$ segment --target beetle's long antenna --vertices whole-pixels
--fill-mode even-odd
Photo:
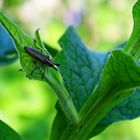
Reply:
[[[79,73],[74,70],[73,69],[63,65],[59,64],[55,64],[56,66],[64,68],[71,71],[75,73],[80,77]]]

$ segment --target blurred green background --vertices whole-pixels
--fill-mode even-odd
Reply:
[[[132,8],[136,0],[66,0],[0,0],[0,6],[9,16],[13,18],[15,22],[21,26],[27,33],[34,37],[35,30],[39,28],[44,41],[55,48],[61,50],[57,43],[57,41],[69,25],[73,25],[77,30],[80,36],[88,47],[94,50],[99,51],[107,51],[113,47],[115,47],[124,42],[128,39],[131,33],[132,29]],[[54,106],[56,102],[56,97],[51,88],[45,83],[27,79],[24,73],[17,71],[21,68],[20,66],[19,59],[13,63],[5,66],[0,66],[0,118],[21,134],[24,140],[48,140],[49,135],[52,122],[56,112]],[[139,131],[140,125],[140,120],[139,118],[132,121],[126,121],[113,124],[102,133],[91,140],[140,140],[140,135]]]

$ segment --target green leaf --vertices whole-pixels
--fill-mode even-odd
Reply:
[[[36,30],[35,34],[36,40],[35,40],[37,47],[41,48],[39,49],[44,49],[45,51],[45,46],[43,42],[39,33],[39,30],[40,29]],[[53,59],[52,58],[50,54],[47,50],[46,48],[46,53],[49,59]]]
[[[100,74],[104,63],[106,58],[107,58],[107,55],[101,53],[97,54],[87,49],[79,37],[76,33],[73,27],[71,27],[67,29],[67,30],[61,38],[60,37],[59,44],[61,45],[62,49],[62,51],[58,53],[58,55],[56,57],[56,61],[63,66],[69,67],[66,70],[64,67],[60,67],[60,70],[63,75],[65,79],[65,84],[67,85],[69,93],[78,111],[90,96],[93,90],[98,84],[100,78]]]
[[[0,119],[0,139],[3,140],[23,140],[21,138],[15,131],[2,121]]]
[[[121,50],[117,49],[117,50],[112,51],[107,61],[104,69],[102,73],[101,80],[98,86],[91,96],[91,97],[84,105],[80,111],[81,120],[78,126],[73,128],[73,132],[71,131],[67,128],[67,129],[70,133],[70,137],[69,140],[76,138],[79,139],[85,139],[90,136],[89,135],[89,131],[90,132],[96,127],[100,120],[102,120],[109,110],[116,105],[126,98],[133,94],[132,93],[130,89],[137,88],[140,84],[140,69],[139,67],[130,56],[126,54]],[[63,139],[66,138],[66,135],[63,135]],[[65,129],[65,133],[67,134],[67,132]]]
[[[92,137],[99,134],[100,133],[110,125],[115,122],[121,121],[124,120],[129,120],[134,119],[140,116],[140,90],[139,88],[132,94],[133,95],[124,100],[119,104],[117,105],[108,112],[107,114],[97,125],[89,136],[90,137]]]
[[[6,31],[1,25],[0,27],[0,65],[4,65],[9,64],[13,62],[18,58],[17,53],[15,49],[15,47],[11,38]]]
[[[112,88],[116,87],[117,84],[119,87],[119,89],[128,88],[133,88],[131,87],[132,85],[134,87],[139,85],[135,84],[137,85],[133,85],[133,82],[131,81],[131,74],[134,75],[138,74],[137,73],[136,71],[139,69],[137,65],[135,63],[130,57],[119,50],[112,52],[111,57],[106,67],[106,72],[102,75],[106,77],[110,77],[108,80],[110,81],[105,81],[107,80],[105,77],[104,80],[105,80],[104,85],[105,83],[104,88],[112,86]],[[72,51],[66,54],[63,54],[69,50],[66,50],[65,46],[63,46],[63,50],[65,49],[64,53],[62,50],[61,54],[58,54],[59,57],[58,58],[61,58],[61,62],[64,66],[64,64],[70,67],[71,67],[76,65],[70,65],[71,63],[69,59],[64,59],[67,55],[70,56]],[[120,102],[125,98],[129,96],[130,96],[131,92],[120,92],[124,94],[122,97],[116,96],[117,100],[111,105],[110,104],[110,108],[114,106],[116,104]],[[97,125],[91,135],[91,136],[97,134],[95,133],[100,133],[104,128],[104,125],[100,126],[100,122],[99,125]],[[104,57],[101,57],[100,64],[104,64],[104,63],[106,59],[102,59],[106,57],[103,55]],[[74,41],[69,39],[68,39],[65,41],[69,43],[66,44],[70,44],[69,48],[66,48],[69,49],[71,45],[72,46],[70,42]],[[131,70],[136,69],[137,66],[137,70],[133,73],[131,73]],[[106,120],[103,120],[106,127],[106,125],[108,126],[109,124],[107,125]],[[137,117],[132,115],[134,114],[132,114],[128,117]],[[126,112],[126,116],[121,116],[125,118],[126,118],[127,114]],[[62,58],[59,56],[63,53]],[[71,27],[66,33],[69,31],[70,33]],[[124,81],[127,83],[122,83],[120,83]],[[127,68],[129,70],[129,72],[127,72]],[[140,80],[139,78],[137,79],[138,78],[134,79]],[[118,117],[122,118],[120,117],[118,113]],[[96,57],[99,56],[98,54]],[[67,39],[69,37],[68,35]],[[76,36],[73,37],[76,38]],[[133,65],[134,67],[134,68],[132,67]],[[132,76],[133,77],[135,77],[136,76]],[[110,92],[113,93],[113,92],[114,91]],[[101,106],[99,105],[98,105],[99,107]],[[113,80],[116,79],[115,81]],[[77,85],[78,87],[78,82]],[[113,110],[112,112],[114,113]],[[100,128],[102,128],[103,126],[103,129]],[[64,130],[65,132],[65,127]],[[126,63],[125,61],[126,59]],[[126,67],[130,67],[128,68]],[[129,75],[130,72],[130,76]],[[117,78],[116,76],[117,74]],[[130,81],[130,85],[129,84]],[[106,84],[107,82],[107,86]],[[126,84],[128,83],[128,85]],[[125,86],[123,85],[125,84]],[[108,98],[107,96],[106,98]],[[105,98],[104,100],[106,100]],[[124,104],[123,102],[122,104]],[[113,117],[112,119],[114,119]],[[63,63],[62,62],[63,60]],[[129,64],[131,65],[128,65]],[[126,86],[127,85],[127,88]],[[101,122],[102,124],[102,121]]]
[[[126,120],[131,120],[136,118],[140,116],[140,90],[138,87],[135,91],[131,90],[133,91],[125,91],[128,92],[133,92],[132,96],[131,96],[127,98],[117,105],[110,110],[107,114],[97,125],[92,131],[89,136],[89,138],[97,135],[100,133],[113,123],[116,122]],[[126,45],[126,43],[124,43],[118,47],[116,48],[124,48],[124,45]]]
[[[41,39],[38,32],[36,32],[36,39],[35,41],[24,33],[24,32],[5,15],[1,12],[0,13],[0,22],[6,29],[13,39],[17,49],[19,53],[20,61],[21,64],[23,69],[28,77],[32,79],[41,80],[47,82],[52,88],[55,92],[57,96],[63,111],[67,118],[71,123],[77,123],[78,117],[77,112],[75,108],[71,99],[70,99],[66,89],[65,88],[63,84],[62,78],[58,71],[60,70],[55,66],[54,65],[55,69],[46,64],[41,63],[40,61],[34,58],[25,52],[24,47],[27,46],[34,48],[39,48],[44,55],[48,56],[48,53],[44,50]],[[57,72],[56,70],[57,68]]]
[[[41,72],[42,71],[38,70],[36,65],[32,63],[33,61],[33,59],[25,52],[24,47],[27,46],[34,47],[34,41],[22,31],[22,29],[15,24],[5,15],[1,12],[0,13],[0,22],[2,25],[8,32],[11,36],[15,44],[17,49],[18,49],[20,60],[23,70],[27,73],[28,76],[30,76],[31,71],[32,73],[32,68],[34,68],[37,74],[35,75],[39,75]],[[41,79],[41,76],[37,77],[34,76],[30,77],[30,78]]]
[[[107,61],[104,69],[102,74],[101,81],[98,87],[94,93],[92,95],[90,99],[85,105],[80,112],[81,116],[85,114],[86,114],[84,119],[83,117],[81,123],[84,124],[83,129],[79,135],[82,135],[78,138],[86,138],[89,131],[91,131],[94,129],[101,119],[105,118],[104,117],[110,109],[119,103],[123,100],[133,94],[131,93],[133,92],[129,92],[129,90],[137,87],[140,86],[140,69],[139,67],[130,56],[124,53],[123,51],[119,50],[114,50]],[[85,113],[88,112],[88,114]]]

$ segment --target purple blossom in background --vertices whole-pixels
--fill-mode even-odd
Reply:
[[[79,25],[81,21],[82,15],[80,11],[68,10],[70,11],[66,12],[66,14],[64,16],[64,20],[65,24],[69,26],[69,25],[78,26]]]

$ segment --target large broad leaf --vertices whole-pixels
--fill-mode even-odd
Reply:
[[[113,52],[112,57],[108,63],[108,65],[105,73],[104,76],[109,74],[109,80],[111,81],[108,83],[107,82],[105,77],[104,87],[110,87],[111,85],[114,87],[116,83],[118,87],[119,87],[119,89],[126,88],[126,82],[128,87],[128,88],[132,86],[134,81],[134,85],[138,79],[139,82],[140,78],[132,79],[134,80],[132,83],[130,75],[131,76],[132,74],[134,77],[138,74],[139,68],[136,67],[134,63],[129,56],[128,56],[124,54],[119,50]],[[60,40],[61,46],[63,46],[63,48],[62,52],[60,52],[56,58],[61,64],[73,69],[73,73],[76,75],[77,72],[79,76],[83,77],[83,72],[82,74],[77,70],[78,64],[76,59],[77,57],[78,60],[77,55],[71,48],[75,47],[79,52],[83,51],[83,48],[84,48],[84,52],[90,51],[83,47],[82,50],[80,48],[82,43],[79,43],[80,41],[79,37],[76,34],[72,28],[69,28],[62,38]],[[139,108],[137,108],[137,110],[133,112],[134,106],[136,106],[135,99],[136,99],[138,95],[139,94],[135,92],[133,95],[117,106],[110,111],[105,117],[95,128],[89,137],[91,137],[102,131],[110,124],[117,121],[134,118],[139,116],[140,115]],[[93,65],[97,66],[93,71],[98,75],[95,76],[100,77],[100,73],[105,62],[107,57],[107,55],[98,53],[92,53],[92,61],[97,59],[98,58],[98,67],[97,64],[95,60],[93,64]],[[70,77],[69,72],[65,73],[63,68],[61,69],[64,73],[64,77],[68,79],[65,81],[69,84],[68,88],[71,93],[70,88],[72,89],[74,86],[78,88],[79,86],[80,80],[74,79],[71,75]],[[128,106],[126,106],[126,100],[129,100],[129,103],[133,106],[131,109],[131,113],[128,114]],[[82,61],[82,57],[85,57],[83,55],[79,56],[81,59],[81,65],[78,67],[82,69],[82,65],[84,68],[84,65],[87,66],[86,61]],[[54,123],[54,126],[57,126],[57,123],[61,120],[57,116]],[[124,97],[128,97],[131,93],[133,91],[128,92],[124,93],[123,91]],[[117,98],[116,102],[121,102],[122,98]],[[122,108],[124,109],[123,114],[119,113]],[[79,96],[81,98],[83,95],[81,91]],[[136,71],[132,73],[131,69],[135,69]],[[126,63],[123,64],[123,60],[125,62],[126,59]],[[114,77],[116,73],[117,73],[117,77]],[[97,83],[95,81],[95,85],[98,84],[98,80]],[[67,128],[65,127],[64,126],[63,131]],[[85,55],[86,58],[88,58],[88,55]],[[128,66],[127,63],[132,63]],[[58,114],[60,114],[59,110],[58,109]],[[116,115],[113,115],[115,111]],[[63,123],[67,123],[64,121],[63,119]],[[112,80],[114,81],[115,78],[115,82],[110,82],[113,81]],[[75,61],[72,59],[75,58]],[[108,84],[109,84],[110,85],[106,85],[106,83]],[[69,79],[71,80],[69,83]],[[75,82],[75,84],[71,83]],[[113,93],[112,91],[110,94]],[[77,105],[76,102],[75,105]],[[56,133],[58,132],[59,134],[58,130]],[[78,40],[77,42],[75,41]],[[63,42],[64,44],[61,43]],[[89,79],[91,78],[90,76]]]
[[[56,61],[62,65],[62,67],[60,67],[61,73],[63,73],[63,75],[67,89],[74,102],[77,109],[77,110],[81,110],[80,109],[84,103],[88,98],[92,92],[94,88],[98,83],[100,76],[101,71],[106,60],[108,55],[103,53],[96,53],[91,51],[87,49],[79,37],[76,33],[73,27],[70,27],[61,38],[58,43],[62,46],[62,51],[58,53],[59,54],[55,57]],[[57,114],[54,122],[53,123],[53,127],[51,136],[52,140],[56,139],[55,138],[54,134],[59,135],[59,137],[64,134],[63,133],[67,126],[67,120],[63,117],[64,115],[59,108],[58,110],[57,108]],[[64,125],[60,130],[60,123],[65,124],[65,128]],[[67,67],[67,69],[65,68],[63,67]],[[61,129],[61,134],[60,132]]]
[[[68,69],[63,68],[65,67],[60,67],[61,73],[63,73],[65,79],[65,83],[69,92],[69,93],[72,98],[77,110],[81,110],[80,109],[85,102],[90,96],[93,90],[98,84],[100,78],[100,74],[103,67],[104,62],[107,57],[107,55],[101,53],[97,54],[87,49],[79,37],[74,30],[74,28],[72,27],[70,27],[61,38],[59,41],[60,46],[61,44],[62,50],[56,57],[56,61],[64,66],[68,67]]]
[[[2,121],[0,119],[0,140],[23,140],[21,138],[15,131]]]
[[[102,70],[104,64],[108,56],[108,54],[92,52],[92,51],[87,49],[79,37],[76,33],[73,27],[70,27],[64,34],[59,41],[59,43],[62,47],[62,51],[58,53],[55,60],[63,66],[60,69],[63,74],[64,80],[65,78],[65,83],[69,92],[69,93],[73,100],[78,111],[80,109],[84,103],[88,98],[92,92],[94,88],[98,85],[98,82],[100,78],[100,74]],[[53,127],[51,136],[52,140],[56,138],[54,135],[59,135],[59,137],[65,133],[65,130],[68,124],[66,119],[64,119],[64,115],[60,109],[57,109],[57,114],[55,119],[53,123]],[[59,124],[65,124],[62,128]],[[70,129],[74,129],[72,125]],[[63,67],[67,67],[67,69],[65,68]]]
[[[99,124],[95,127],[93,131],[89,136],[90,137],[91,137],[99,133],[104,129],[110,124],[114,122],[122,120],[135,118],[139,116],[140,116],[140,113],[138,105],[140,104],[139,95],[139,90],[135,91],[133,95],[127,99],[123,101],[122,102],[122,103],[113,108]],[[139,78],[138,79],[135,77],[139,77],[139,68],[138,69],[135,65],[130,58],[126,59],[128,62],[128,64],[124,64],[124,70],[123,69],[121,66],[121,62],[120,64],[115,63],[115,62],[110,65],[110,68],[114,67],[114,70],[118,69],[119,67],[118,72],[116,73],[117,72],[108,69],[108,74],[112,75],[111,79],[115,78],[114,79],[118,79],[114,81],[120,81],[119,83],[115,82],[118,84],[121,84],[124,86],[124,83],[121,82],[127,81],[130,87],[133,86],[138,86],[139,84],[138,85]],[[133,46],[137,49],[134,49],[138,52],[139,48],[139,20],[140,6],[140,1],[138,1],[135,6],[133,12],[133,16],[135,13],[135,19],[134,17],[135,23],[134,30],[128,43],[126,46],[126,51],[129,47]],[[112,79],[112,83],[108,81],[109,82],[107,86],[114,84],[114,88],[116,88],[113,80]],[[130,55],[132,51],[132,55],[135,54],[133,50],[134,50],[133,48],[131,49],[130,47]],[[123,59],[125,55],[119,55],[122,53],[120,52],[119,51],[118,55],[122,56]],[[136,59],[138,59],[139,58],[139,54],[136,53]],[[117,76],[117,73],[119,74],[116,78],[113,76],[114,72]],[[129,65],[130,71],[128,68],[127,70],[128,65],[131,61],[130,67]],[[132,73],[132,69],[136,69],[136,71]],[[120,72],[122,69],[126,73],[121,72],[120,74]],[[68,39],[67,44],[71,41]],[[121,77],[121,73],[122,73],[122,77],[125,77],[123,78],[119,78]],[[63,63],[66,64],[70,64],[67,62]],[[127,80],[127,77],[130,82],[130,84]],[[128,94],[129,96],[129,93],[125,93],[122,94]],[[137,85],[133,85],[133,81],[135,84]],[[68,55],[70,54],[65,54],[65,56]],[[115,64],[116,64],[118,65],[116,67]],[[119,89],[122,86],[120,85]],[[126,87],[123,88],[127,88],[128,84]],[[125,67],[126,67],[126,71],[125,71]],[[118,61],[120,61],[119,58]],[[107,73],[105,74],[106,76],[107,74]],[[107,82],[106,79],[105,82]],[[135,39],[137,38],[138,40]],[[117,63],[117,58],[116,61]],[[130,93],[132,92],[131,90]],[[113,62],[113,60],[111,61]]]
[[[17,59],[18,58],[17,53],[15,49],[14,44],[11,37],[9,35],[5,29],[1,26],[0,27],[0,65],[3,65],[11,63]]]

